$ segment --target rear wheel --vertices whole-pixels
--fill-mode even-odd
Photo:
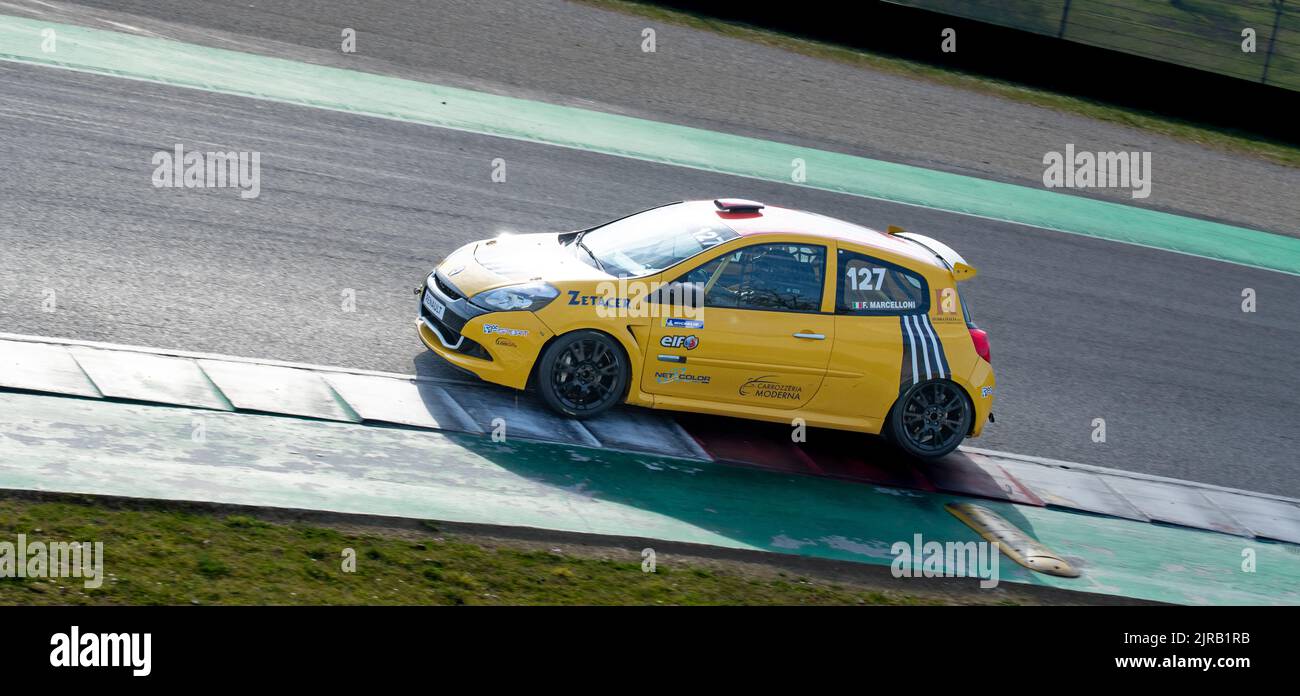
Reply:
[[[576,418],[584,418],[598,415],[622,400],[627,390],[629,367],[621,347],[608,335],[596,331],[584,330],[563,335],[551,343],[541,357],[538,372],[538,390],[551,408],[565,415]]]
[[[970,431],[973,419],[973,408],[968,397],[958,385],[946,380],[934,380],[915,385],[900,398],[890,413],[886,433],[890,441],[908,453],[926,459],[942,457],[956,449]]]

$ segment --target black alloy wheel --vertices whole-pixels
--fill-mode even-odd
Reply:
[[[912,455],[928,459],[938,458],[948,454],[958,447],[970,431],[973,417],[973,408],[969,399],[959,385],[947,380],[934,380],[914,385],[896,404],[889,417],[888,432],[890,440]]]
[[[623,399],[628,385],[628,362],[621,347],[608,335],[595,331],[579,331],[557,338],[543,354],[538,374],[539,389],[545,401],[555,410],[567,416],[578,418],[590,417],[603,412]]]

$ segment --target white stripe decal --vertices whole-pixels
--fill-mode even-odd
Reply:
[[[907,316],[902,316],[902,323],[908,339],[910,347],[909,354],[910,352],[912,367],[912,384],[918,383],[917,353],[915,341],[907,321]]]
[[[930,361],[929,348],[926,342],[925,337],[921,329],[919,317],[915,316],[910,317],[915,323],[917,336],[921,344],[921,349],[926,371],[927,380],[933,377],[932,369]]]
[[[920,315],[932,342],[936,363],[940,378],[945,378],[946,376],[940,351],[941,349],[931,323],[927,315]]]

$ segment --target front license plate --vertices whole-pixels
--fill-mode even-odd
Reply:
[[[438,320],[442,320],[446,309],[444,305],[434,297],[430,291],[426,289],[423,298],[423,306],[430,311]]]

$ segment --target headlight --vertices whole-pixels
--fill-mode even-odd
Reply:
[[[509,286],[483,292],[473,297],[470,302],[483,308],[498,311],[535,311],[545,306],[560,294],[557,289],[545,282],[533,282],[524,284]]]

